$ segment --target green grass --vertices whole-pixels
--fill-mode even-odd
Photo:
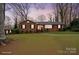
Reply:
[[[21,34],[14,34],[8,35],[8,38],[15,39],[13,40],[18,40],[19,42],[19,40],[23,42],[22,44],[24,44],[20,47],[25,49],[26,45],[28,49],[40,49],[44,50],[42,49],[56,50],[65,50],[67,48],[76,48],[78,51],[79,47],[79,32],[51,32],[53,33],[49,32],[51,33],[47,32],[49,33],[35,33]]]

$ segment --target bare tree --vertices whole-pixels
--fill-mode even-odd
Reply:
[[[74,4],[70,3],[70,12],[69,10],[70,14],[69,18],[70,22],[69,20],[70,23],[72,19],[72,13],[73,5]]]
[[[62,22],[66,25],[70,24],[71,21],[76,18],[79,18],[79,4],[78,3],[74,4],[76,3],[72,4],[74,3],[57,3],[56,6],[56,14],[55,15],[56,19],[60,19],[61,21]]]
[[[16,16],[14,19],[15,22],[14,27],[14,28],[18,28],[18,21]]]
[[[47,18],[43,15],[39,15],[37,18],[40,22],[44,22],[46,19]]]
[[[53,15],[49,13],[48,16],[50,22],[52,22],[53,21],[52,16]]]
[[[16,15],[20,16],[22,19],[23,20],[27,20],[27,19],[29,12],[30,4],[26,3],[13,3],[9,4],[13,9]]]
[[[20,22],[28,19],[28,17],[30,5],[29,3],[9,3],[11,4],[6,4],[6,10],[12,9],[13,20],[15,21],[14,26],[14,28],[18,28],[19,21]]]
[[[67,23],[67,18],[66,20],[67,16],[68,8],[68,3],[58,3],[56,4],[57,12],[57,17],[60,16],[61,22],[65,23],[66,25]],[[58,14],[59,14],[59,15],[58,16]]]
[[[8,26],[12,24],[11,20],[9,16],[5,16],[5,25]]]
[[[77,3],[73,5],[73,20],[75,18],[79,18],[79,4]]]

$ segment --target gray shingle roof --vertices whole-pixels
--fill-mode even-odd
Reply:
[[[64,23],[60,22],[35,22],[31,20],[27,20],[28,21],[31,21],[37,24],[47,25],[51,25],[60,24],[64,25]],[[22,21],[21,23],[27,21],[25,20],[26,21]]]
[[[60,24],[65,25],[63,23],[57,22],[36,22],[36,24],[38,24],[49,25]]]

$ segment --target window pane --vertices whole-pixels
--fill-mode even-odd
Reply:
[[[22,25],[22,29],[25,29],[25,25]]]
[[[58,28],[61,28],[61,25],[58,25]]]
[[[32,24],[31,27],[31,29],[34,29],[34,24]]]
[[[45,25],[45,28],[52,28],[52,25]]]

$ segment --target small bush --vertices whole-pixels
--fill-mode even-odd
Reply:
[[[16,29],[12,29],[12,33],[15,34],[19,34],[20,32],[20,31],[17,27]]]
[[[67,27],[62,28],[64,29],[58,29],[61,31],[70,31],[70,27],[69,26]]]

